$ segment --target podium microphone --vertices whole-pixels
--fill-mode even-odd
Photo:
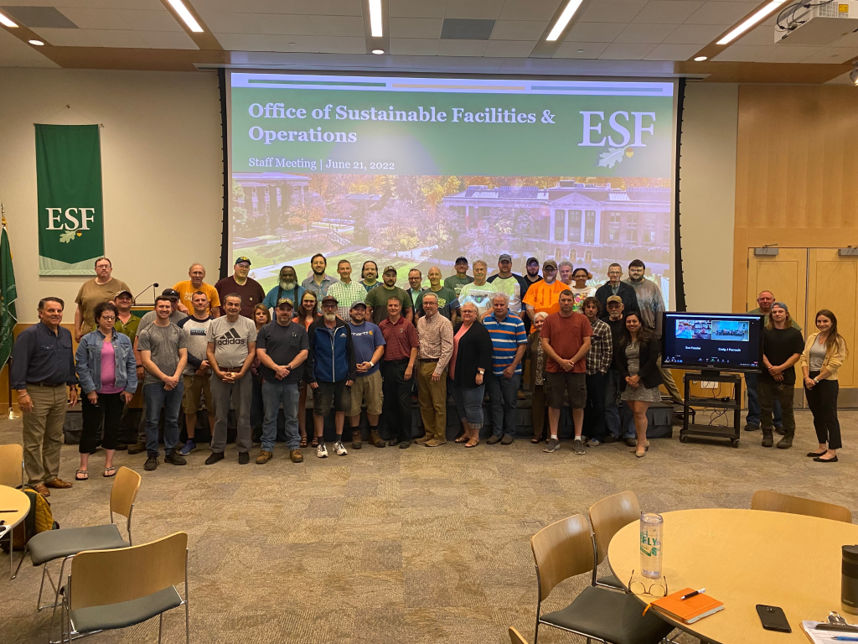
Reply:
[[[135,296],[134,300],[135,304],[137,299],[138,298],[145,292],[150,288],[153,288],[153,301],[156,296],[154,288],[155,289],[159,287],[159,283],[156,282],[151,284],[146,287],[136,296]]]

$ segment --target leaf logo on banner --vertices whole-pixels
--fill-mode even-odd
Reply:
[[[76,235],[74,230],[67,230],[61,234],[59,240],[63,243],[70,243],[74,239]]]
[[[615,164],[622,162],[624,157],[631,157],[633,154],[633,150],[628,149],[630,147],[622,148],[609,147],[607,152],[600,154],[600,160],[598,164],[599,167],[604,167],[613,168]]]

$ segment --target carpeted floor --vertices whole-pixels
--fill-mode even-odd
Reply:
[[[303,465],[292,464],[280,444],[269,464],[238,466],[235,446],[229,445],[225,461],[205,467],[206,446],[191,454],[188,467],[162,465],[153,473],[143,472],[144,457],[118,453],[116,463],[142,472],[143,480],[133,517],[136,544],[184,530],[190,535],[191,637],[196,642],[387,644],[461,644],[506,642],[506,627],[513,625],[532,641],[537,586],[528,538],[546,524],[574,513],[583,513],[601,497],[628,489],[635,491],[645,511],[714,507],[748,507],[753,491],[767,488],[858,508],[857,463],[846,449],[837,465],[820,465],[803,455],[817,446],[809,412],[800,411],[796,446],[792,450],[761,449],[759,432],[745,434],[738,450],[722,442],[680,444],[678,440],[656,440],[645,459],[635,459],[622,443],[589,448],[584,457],[574,456],[567,441],[558,453],[546,454],[523,437],[510,446],[484,444],[470,451],[452,443],[432,449],[414,445],[408,450],[368,447],[321,461],[307,448]],[[0,554],[0,641],[6,644],[46,642],[50,611],[35,612],[40,573],[26,561],[16,581],[2,573],[9,560]],[[50,498],[55,517],[64,528],[106,523],[110,481],[97,476],[68,490],[54,490]],[[93,636],[91,642],[154,642],[157,638],[157,619],[127,630]],[[589,579],[577,578],[560,584],[545,606],[557,608],[568,603]],[[183,616],[177,610],[165,617],[165,642],[184,641]],[[845,445],[858,442],[858,412],[841,413]],[[77,463],[77,446],[64,446],[60,477],[71,480]],[[20,442],[21,421],[1,420],[0,443]],[[577,642],[576,637],[545,628],[539,642]],[[91,472],[98,474],[103,452],[91,459]]]

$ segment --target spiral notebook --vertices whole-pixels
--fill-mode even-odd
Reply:
[[[679,598],[695,591],[691,588],[686,588],[653,602],[652,606],[676,621],[680,621],[686,624],[690,624],[722,610],[725,604],[705,593],[700,594],[685,600]]]

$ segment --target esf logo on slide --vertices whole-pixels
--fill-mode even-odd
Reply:
[[[606,120],[605,111],[580,111],[583,118],[582,135],[582,142],[577,145],[581,147],[602,147],[606,145],[617,148],[634,147],[645,147],[642,137],[645,132],[653,136],[656,117],[655,112],[637,112],[617,111],[610,114]],[[593,140],[594,134],[601,135],[601,139]],[[614,135],[621,137],[618,141],[614,139]],[[602,125],[606,125],[604,135]],[[632,131],[634,138],[632,143]]]

